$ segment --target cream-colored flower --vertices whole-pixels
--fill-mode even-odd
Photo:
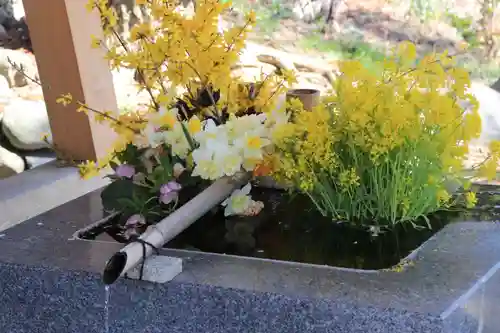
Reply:
[[[224,175],[228,176],[232,176],[241,171],[243,159],[241,152],[233,147],[229,147],[225,150],[221,151],[215,153],[215,157],[216,161],[221,167]]]
[[[192,155],[195,166],[192,173],[193,176],[198,176],[204,179],[213,180],[217,179],[223,176],[223,171],[221,167],[217,163],[214,159],[214,152],[210,150],[204,149],[197,149],[193,151]]]
[[[240,189],[234,190],[229,198],[228,198],[221,204],[225,207],[224,216],[237,215],[242,215],[248,210],[252,203],[252,200],[249,194],[251,190],[251,184],[249,183]]]
[[[181,123],[177,122],[170,130],[163,131],[166,143],[171,146],[172,154],[184,159],[187,155],[190,149],[189,141],[187,139]]]
[[[263,148],[269,145],[271,142],[268,138],[259,136],[256,132],[246,133],[235,141],[235,146],[242,150],[243,157],[246,159],[263,159]]]

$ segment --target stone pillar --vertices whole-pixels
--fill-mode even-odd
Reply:
[[[87,0],[24,0],[24,8],[32,42],[49,117],[53,140],[56,147],[66,158],[74,160],[94,160],[106,153],[114,137],[114,132],[106,126],[95,123],[90,116],[77,112],[75,105],[64,106],[55,102],[62,93],[71,93],[75,101],[80,101],[95,109],[118,112],[112,77],[107,61],[103,58],[104,50],[91,48],[91,35],[103,36],[98,13],[88,13],[85,7]]]

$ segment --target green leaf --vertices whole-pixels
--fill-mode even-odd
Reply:
[[[148,189],[134,184],[131,180],[127,179],[118,179],[107,186],[101,193],[101,198],[103,206],[105,210],[115,210],[119,211],[125,209],[124,205],[128,205],[128,200],[126,204],[125,203],[124,199],[131,200],[137,203],[142,203],[146,202],[149,196]]]
[[[173,162],[169,154],[164,154],[166,155],[161,155],[159,158],[160,164],[164,169],[165,170],[170,172],[173,168]]]
[[[181,123],[182,129],[185,136],[188,142],[190,147],[192,150],[196,149],[196,147],[195,143],[192,138],[189,132],[184,123]]]
[[[117,201],[121,206],[123,208],[120,210],[125,210],[140,211],[140,210],[142,207],[137,203],[133,200],[128,198],[118,198]]]
[[[109,164],[111,168],[112,168],[115,172],[118,166],[118,164],[112,161],[109,163]]]
[[[142,155],[143,151],[136,146],[132,144],[128,144],[125,150],[124,150],[120,152],[116,153],[117,158],[123,163],[131,164],[132,165],[136,165],[140,164],[140,159]]]

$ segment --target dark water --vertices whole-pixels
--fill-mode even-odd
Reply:
[[[271,189],[253,189],[252,194],[253,199],[263,201],[266,205],[263,211],[256,217],[235,217],[225,218],[221,208],[211,212],[184,231],[164,247],[195,250],[206,252],[220,253],[341,267],[363,269],[378,269],[389,268],[395,265],[446,225],[458,221],[470,220],[495,221],[500,220],[500,187],[480,187],[478,194],[478,207],[471,210],[460,210],[439,212],[429,217],[432,230],[425,226],[417,230],[410,225],[401,225],[392,230],[373,235],[367,228],[357,228],[345,223],[335,223],[317,214],[306,198],[298,196],[292,198],[283,192]],[[126,241],[119,236],[120,229],[115,226],[120,223],[118,219],[111,223],[89,231],[81,238],[94,239],[103,239],[104,235],[121,242]],[[427,225],[421,221],[422,226]]]

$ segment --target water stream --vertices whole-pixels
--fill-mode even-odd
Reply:
[[[110,291],[110,287],[109,285],[105,285],[105,292],[104,311],[104,333],[109,333],[109,309]]]

